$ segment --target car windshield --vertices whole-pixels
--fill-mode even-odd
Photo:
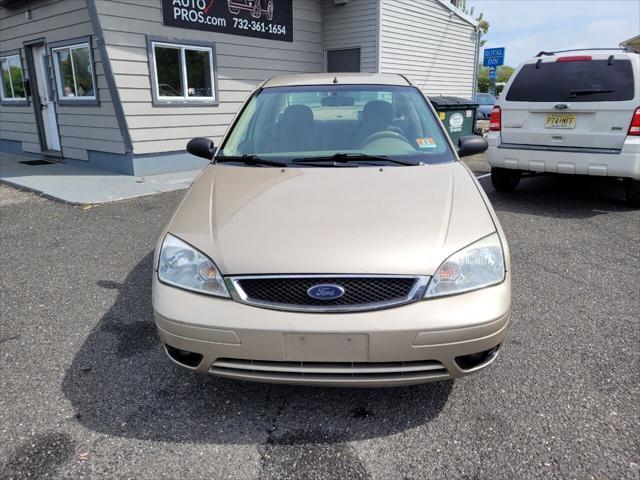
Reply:
[[[481,105],[491,105],[495,104],[495,99],[492,95],[488,94],[477,94],[476,97],[476,102]]]
[[[454,155],[436,119],[419,90],[408,86],[352,85],[267,87],[251,98],[236,122],[216,157],[216,161],[229,161],[233,158],[274,161],[314,166],[327,161],[368,165],[387,164],[397,166],[425,163],[441,163],[454,161]]]

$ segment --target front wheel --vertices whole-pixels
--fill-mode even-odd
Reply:
[[[640,180],[631,179],[627,178],[628,179],[624,179],[625,197],[628,204],[635,207],[640,207]]]
[[[498,191],[503,192],[513,192],[517,187],[520,181],[521,176],[521,172],[518,170],[507,169],[498,167],[492,167],[491,172],[491,179],[493,187]]]

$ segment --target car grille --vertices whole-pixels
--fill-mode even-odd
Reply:
[[[231,279],[236,300],[252,305],[283,310],[329,312],[367,310],[386,308],[407,303],[422,298],[429,277],[403,276],[271,276],[264,277],[235,277]],[[314,299],[306,293],[311,287],[324,284],[338,285],[344,289],[344,295],[335,299]]]
[[[347,362],[308,362],[262,361],[225,358],[218,358],[210,368],[210,373],[226,377],[252,380],[279,381],[291,383],[353,383],[400,382],[422,381],[448,378],[449,374],[446,368],[437,361],[388,362],[390,363],[364,362],[353,363]]]

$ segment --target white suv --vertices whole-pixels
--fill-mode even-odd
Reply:
[[[493,185],[498,191],[512,191],[518,186],[522,173],[541,172],[618,177],[623,179],[627,201],[635,205],[640,205],[640,54],[616,49],[593,49],[582,51],[556,52],[541,52],[534,58],[522,64],[511,78],[491,114],[488,157]]]

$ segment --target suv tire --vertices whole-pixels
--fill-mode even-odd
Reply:
[[[498,167],[492,167],[491,172],[491,179],[493,187],[498,191],[503,192],[513,192],[519,184],[521,176],[521,172],[518,170],[507,169]]]
[[[640,207],[640,180],[637,180],[628,178],[624,179],[625,197],[628,204],[636,207]]]

